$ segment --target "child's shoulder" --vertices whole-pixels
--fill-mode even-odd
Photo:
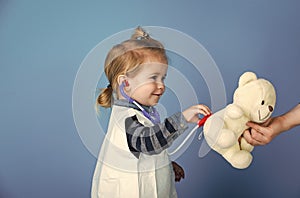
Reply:
[[[151,121],[145,117],[141,111],[134,108],[129,107],[121,106],[114,105],[112,109],[112,115],[114,115],[120,118],[120,119],[124,119],[124,120],[128,118],[133,117],[135,116],[140,123],[146,126],[150,126],[153,125]]]
[[[131,116],[129,117],[136,115],[138,111],[138,110],[135,109],[131,107],[121,106],[117,105],[113,105],[112,109],[112,113],[113,111],[115,114],[122,115],[128,115],[128,117]]]

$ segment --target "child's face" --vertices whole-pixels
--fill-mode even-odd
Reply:
[[[150,61],[141,65],[140,67],[142,67],[137,74],[133,77],[128,77],[129,88],[128,93],[129,96],[138,102],[143,105],[150,106],[156,105],[161,97],[165,90],[164,80],[166,76],[167,72],[168,66],[166,63],[154,62],[150,62]]]

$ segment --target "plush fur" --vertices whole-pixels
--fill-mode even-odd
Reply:
[[[235,90],[232,103],[227,105],[225,108],[215,113],[206,120],[203,130],[205,138],[209,146],[214,150],[221,155],[234,167],[240,169],[248,168],[252,161],[251,151],[253,150],[253,146],[247,143],[245,139],[241,136],[246,128],[247,130],[246,122],[251,121],[261,123],[265,122],[271,115],[274,109],[276,101],[276,95],[274,87],[268,80],[257,78],[256,74],[252,72],[246,72],[241,75],[238,84],[238,88]]]

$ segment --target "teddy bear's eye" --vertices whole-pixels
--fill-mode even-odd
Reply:
[[[261,105],[264,105],[265,101],[263,100],[262,99]]]

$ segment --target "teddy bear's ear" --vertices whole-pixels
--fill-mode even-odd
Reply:
[[[255,73],[251,72],[245,72],[245,73],[241,75],[239,81],[238,85],[239,87],[243,86],[251,81],[256,80],[257,80],[257,77]]]

